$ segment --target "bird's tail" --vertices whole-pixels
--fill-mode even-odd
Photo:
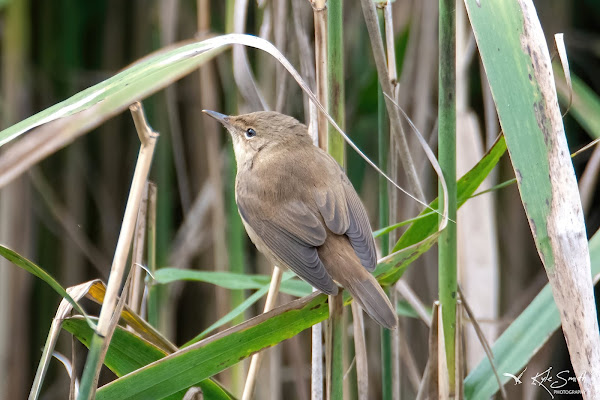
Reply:
[[[355,301],[380,325],[388,329],[395,329],[397,325],[397,318],[395,310],[379,284],[369,272],[363,269],[364,273],[357,274],[358,276],[351,274],[345,277],[341,283],[352,295]]]

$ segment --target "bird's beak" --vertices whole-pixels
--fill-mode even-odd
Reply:
[[[231,127],[231,125],[229,121],[229,116],[222,114],[221,113],[209,110],[202,110],[202,112],[210,116],[218,121],[222,124],[227,128]]]

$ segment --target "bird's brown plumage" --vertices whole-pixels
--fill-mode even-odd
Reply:
[[[395,328],[397,321],[396,315],[387,297],[371,274],[376,265],[375,246],[366,211],[350,182],[336,161],[325,152],[313,145],[305,126],[293,118],[274,112],[261,112],[229,117],[212,112],[207,112],[223,123],[232,136],[238,168],[236,179],[236,202],[245,227],[254,245],[276,265],[289,268],[314,287],[327,294],[338,294],[336,282],[349,291],[367,313],[380,324],[388,328]]]

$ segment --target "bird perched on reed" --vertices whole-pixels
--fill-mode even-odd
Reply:
[[[231,133],[237,165],[235,188],[236,203],[245,228],[253,243],[275,265],[288,268],[317,289],[329,295],[338,294],[338,284],[349,291],[361,307],[379,324],[393,330],[397,324],[396,314],[389,300],[371,273],[375,269],[377,260],[374,241],[366,211],[357,194],[341,167],[330,155],[313,145],[306,126],[289,116],[274,112],[258,112],[236,116],[228,116],[212,111],[203,111],[221,123]]]

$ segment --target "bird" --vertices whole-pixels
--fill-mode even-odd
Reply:
[[[338,295],[338,284],[350,292],[353,298],[372,319],[387,329],[396,329],[397,315],[387,296],[371,273],[376,267],[377,259],[374,239],[366,210],[341,166],[326,152],[314,145],[305,125],[290,116],[271,111],[263,111],[231,116],[208,110],[202,111],[220,122],[228,131],[232,139],[237,168],[235,183],[235,198],[240,216],[247,233],[254,245],[276,266],[290,269],[299,277],[327,295]]]

